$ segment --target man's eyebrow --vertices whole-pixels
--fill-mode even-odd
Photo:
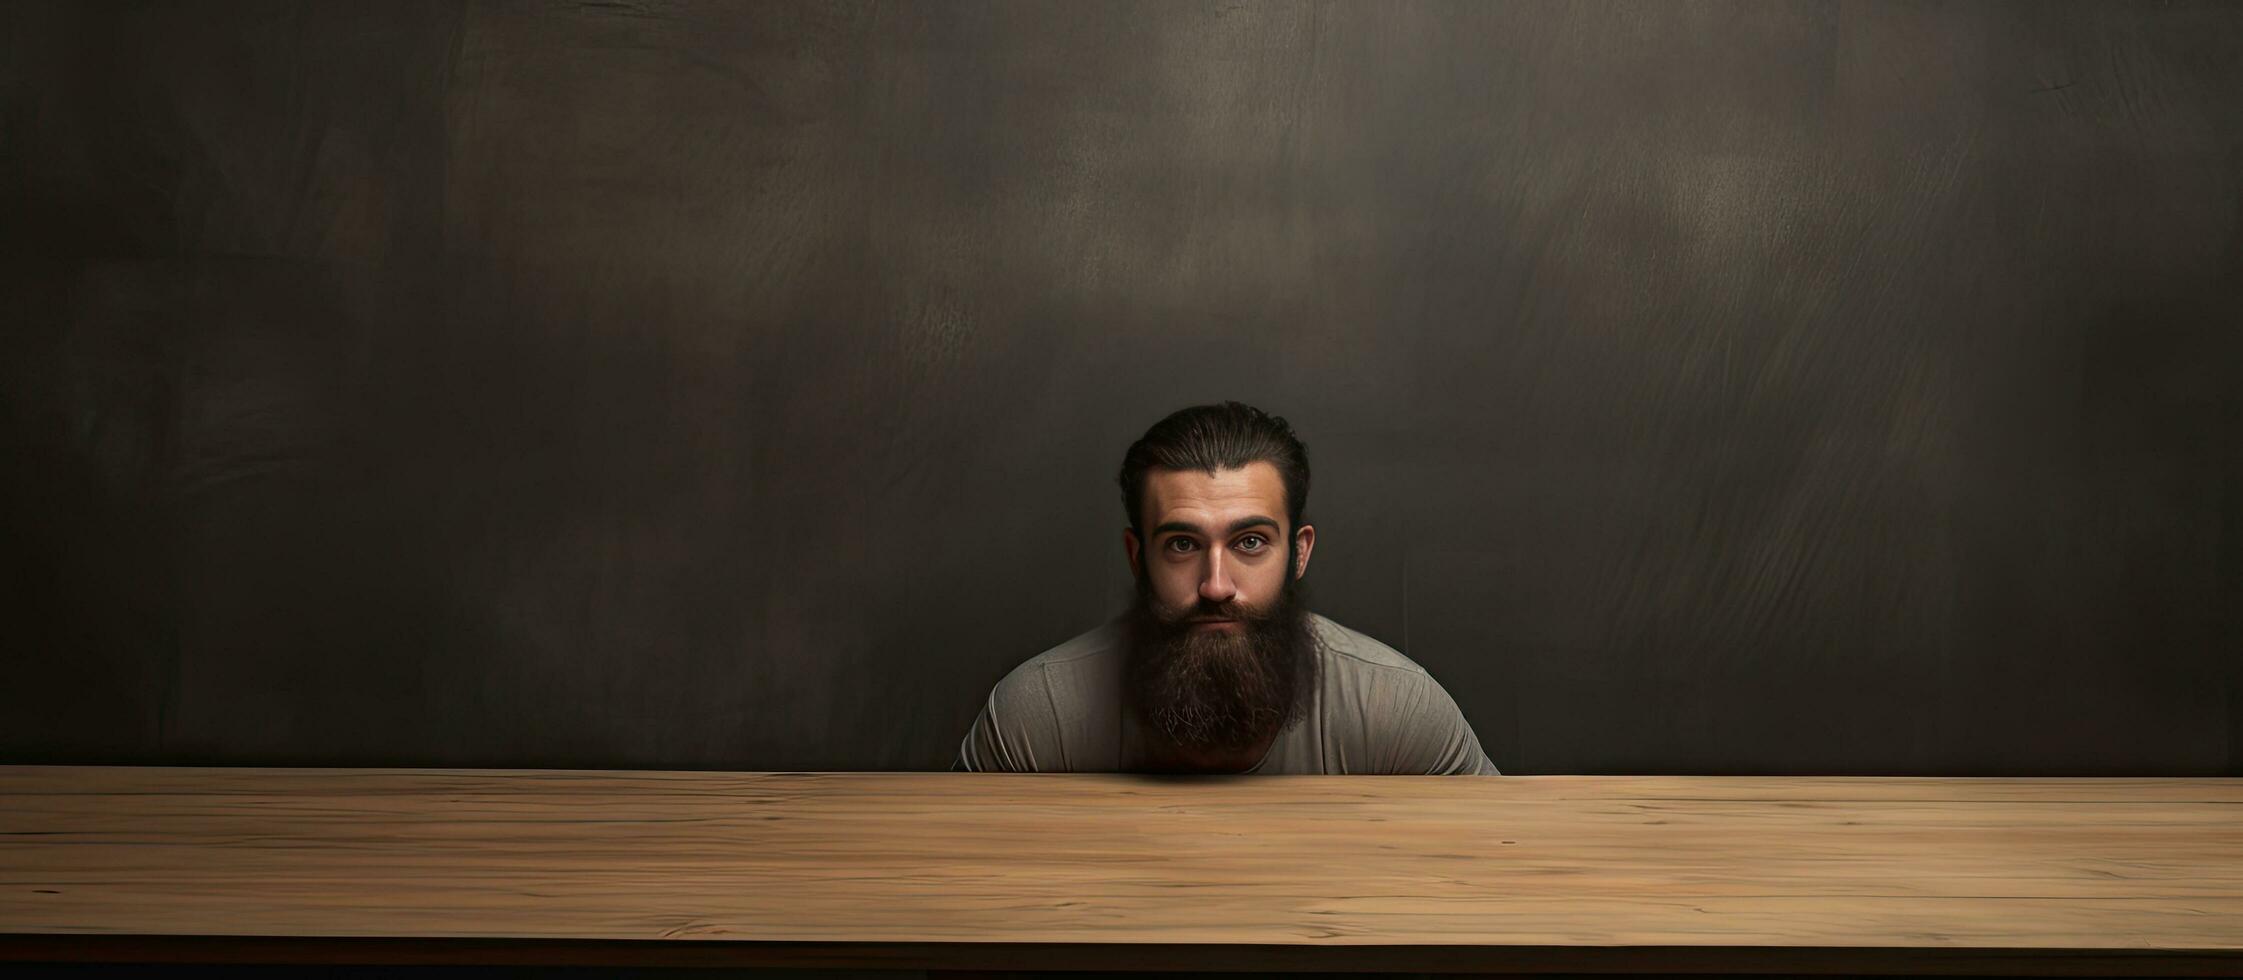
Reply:
[[[1234,535],[1249,528],[1260,526],[1266,526],[1274,530],[1280,526],[1273,518],[1257,515],[1235,520],[1229,527],[1227,534]],[[1198,525],[1179,521],[1168,521],[1158,525],[1152,530],[1155,536],[1172,531],[1197,534],[1202,532]]]

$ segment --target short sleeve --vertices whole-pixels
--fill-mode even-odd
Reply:
[[[1393,747],[1384,771],[1395,774],[1454,775],[1501,775],[1483,750],[1472,728],[1446,690],[1429,675],[1420,675],[1418,683],[1397,699],[1395,714],[1385,729]]]
[[[1059,725],[1040,671],[1029,667],[1010,674],[994,688],[960,744],[958,756],[950,770],[977,772],[1040,772],[1059,763],[1058,740]]]

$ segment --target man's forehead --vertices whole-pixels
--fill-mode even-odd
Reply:
[[[1245,467],[1213,471],[1154,468],[1147,471],[1145,496],[1147,515],[1153,525],[1177,519],[1190,523],[1223,524],[1235,518],[1252,515],[1268,516],[1282,523],[1287,519],[1284,483],[1275,466],[1265,461],[1251,461]]]

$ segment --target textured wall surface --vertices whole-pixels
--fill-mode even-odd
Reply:
[[[1,761],[795,769],[944,769],[987,689],[1013,664],[1115,612],[1128,591],[1112,473],[1128,440],[1173,407],[1236,397],[1291,417],[1316,461],[1314,592],[1326,613],[1396,645],[1443,680],[1507,773],[2243,774],[2243,5],[2224,3],[733,4],[621,3],[8,5],[0,14],[0,442]]]

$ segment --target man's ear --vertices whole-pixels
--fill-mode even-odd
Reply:
[[[1126,556],[1133,578],[1142,576],[1139,566],[1140,556],[1140,543],[1133,528],[1125,528],[1123,530],[1123,542]]]
[[[1296,565],[1292,572],[1297,580],[1305,575],[1305,571],[1311,555],[1315,538],[1315,529],[1313,525],[1304,524],[1294,533],[1297,544],[1297,556]]]

